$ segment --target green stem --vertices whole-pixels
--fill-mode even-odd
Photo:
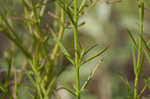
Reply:
[[[62,40],[65,28],[65,12],[62,8],[61,10],[61,21],[60,30],[58,35],[58,39],[61,40]],[[54,48],[51,56],[51,60],[54,61],[56,58],[58,50],[59,52],[59,47],[57,42]]]
[[[80,99],[80,77],[79,68],[80,70],[79,66],[79,62],[78,47],[78,0],[74,0],[74,24],[75,22],[74,27],[74,42],[75,56],[75,60],[76,74],[76,99]]]
[[[144,14],[144,2],[145,1],[141,0],[138,2],[140,3],[139,14],[140,18],[139,16],[140,24],[139,30],[141,32],[139,33],[142,37],[143,33],[143,28]],[[140,71],[138,70],[140,66],[142,63],[142,39],[140,36],[139,41],[138,55],[137,58],[137,63],[136,67],[137,65],[137,70]],[[138,71],[135,75],[135,79],[134,90],[134,99],[137,99],[138,97],[138,87],[139,75],[140,75]]]
[[[79,66],[76,66],[76,99],[80,99],[80,83],[79,70]]]
[[[58,43],[57,43],[54,48],[52,52],[51,57],[50,59],[51,63],[49,66],[48,73],[47,72],[47,76],[46,79],[47,77],[46,83],[46,87],[50,80],[51,82],[52,79],[52,73],[54,64],[58,53],[59,49]],[[62,40],[65,28],[65,13],[64,9],[61,9],[61,19],[60,28],[58,36],[58,39],[61,41]]]
[[[134,99],[137,99],[138,91],[138,85],[139,75],[136,74],[135,77],[134,90]]]

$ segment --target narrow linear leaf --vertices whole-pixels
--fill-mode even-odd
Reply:
[[[140,35],[140,36],[145,47],[144,50],[144,54],[145,54],[149,64],[150,64],[150,47],[149,49],[147,42],[144,40],[143,36]]]
[[[42,80],[40,76],[40,72],[36,69],[39,69],[35,67],[37,66],[33,65],[36,63],[31,64],[33,63],[30,63],[31,67],[33,71],[33,73],[36,79],[35,79],[37,84],[41,84]]]
[[[65,11],[73,25],[75,25],[75,24],[72,14],[71,15],[72,12],[69,6],[67,7],[66,7],[64,2],[62,0],[58,0],[58,2],[57,2],[60,7],[63,8],[64,12]]]
[[[93,8],[98,2],[97,0],[93,0],[90,5],[87,6],[89,7],[84,10],[82,15],[83,15],[87,14],[89,10]],[[80,11],[80,13],[81,13],[81,12]],[[80,16],[81,16],[81,15],[80,14]]]
[[[25,72],[27,75],[29,79],[36,88],[36,90],[37,90],[40,97],[40,99],[42,99],[41,87],[41,83],[40,82],[39,77],[38,77],[36,72],[33,72],[34,75],[36,79],[35,80],[34,82],[34,78],[33,80],[32,76],[30,72]],[[35,68],[33,67],[32,67],[33,69]],[[43,91],[43,90],[42,89],[42,91]]]
[[[148,43],[144,40],[143,36],[140,35],[141,38],[143,43],[144,43],[144,45],[148,52],[150,53],[150,49],[147,44]]]
[[[44,99],[49,99],[48,92],[47,94],[46,90],[42,84],[39,84],[39,88],[42,90],[40,90],[42,94],[43,92],[43,95]]]
[[[74,11],[73,7],[69,6],[67,6],[71,12],[75,12]]]
[[[133,63],[134,69],[134,73],[137,74],[137,70],[136,61],[136,49],[138,49],[138,47],[135,39],[131,32],[128,30],[128,33],[130,38],[132,42],[132,49]]]
[[[37,71],[36,67],[33,65],[35,64],[33,64],[30,62],[29,62],[31,66],[33,73],[33,74],[35,78],[35,82],[33,79],[31,75],[29,74],[28,76],[32,82],[33,84],[34,86],[35,84],[35,88],[36,87],[40,97],[40,99],[42,99],[42,95],[44,91],[45,92],[44,88],[42,86],[42,79],[41,79],[39,71]]]
[[[121,75],[120,78],[126,86],[128,89],[128,99],[132,99],[132,90],[130,85],[127,79],[126,81]]]
[[[33,12],[35,19],[36,23],[40,22],[39,21],[39,13],[37,11],[35,3],[34,4],[33,0],[30,0]]]
[[[0,17],[6,26],[6,27],[10,32],[11,34],[10,35],[14,37],[15,37],[15,39],[19,42],[21,42],[21,40],[17,34],[13,29],[6,18],[6,16],[2,13],[0,13],[1,14]]]
[[[130,37],[135,47],[138,48],[136,41],[134,38],[134,37],[130,31],[128,30],[129,37]]]
[[[89,58],[82,63],[80,64],[82,65],[94,59],[104,53],[109,47],[110,46],[107,46],[98,53],[94,56],[93,56],[90,58]]]
[[[86,0],[82,0],[79,10],[79,14],[82,12],[86,4]]]
[[[150,87],[150,78],[149,78],[146,80],[145,78],[145,82],[149,89]]]
[[[30,7],[26,1],[27,0],[22,0],[23,3],[25,7],[28,11],[30,11]]]
[[[82,61],[85,55],[86,50],[87,52],[88,46],[87,46],[85,47],[81,50],[80,57],[80,61]]]
[[[75,25],[75,23],[71,14],[72,13],[70,9],[67,7],[67,9],[65,11],[67,14],[73,25]]]
[[[44,0],[43,2],[43,6],[41,8],[40,12],[40,16],[43,16],[44,14],[44,10],[45,12],[46,5],[48,1],[49,0]]]
[[[42,92],[44,95],[44,99],[49,99],[49,95],[52,90],[53,85],[54,86],[56,79],[56,78],[55,76],[49,84],[47,88],[47,90],[42,84],[38,85],[41,87],[42,91]]]
[[[96,44],[90,47],[90,48],[88,48],[89,49],[85,48],[83,49],[83,52],[81,53],[80,60],[82,61],[83,58],[88,54],[89,51],[90,51],[98,45]],[[86,50],[87,49],[87,50]]]
[[[12,34],[11,36],[9,32],[8,30],[9,29],[7,29],[4,27],[3,26],[2,32],[4,32],[4,35],[10,40],[19,48],[20,48],[23,53],[26,57],[31,59],[32,57],[30,53],[25,49],[27,48],[23,48],[25,47],[18,41],[13,37],[12,38]]]
[[[83,92],[91,80],[94,76],[97,70],[102,62],[102,60],[100,60],[96,65],[90,74],[88,78],[84,83],[81,88],[81,92]]]
[[[32,77],[32,76],[30,72],[25,72],[27,75],[29,79],[36,88],[36,90],[37,90],[40,97],[40,99],[42,99],[41,86],[40,85],[42,84],[39,83],[39,79],[36,74],[33,73],[36,77],[35,81],[36,80],[35,82],[33,78]],[[42,91],[43,91],[43,90],[42,89]]]
[[[74,64],[74,61],[70,54],[68,52],[63,45],[56,36],[55,33],[52,32],[52,34],[54,38],[54,39],[59,46],[61,50],[67,59],[73,64]]]
[[[47,90],[46,91],[47,96],[50,92],[52,88],[55,84],[56,80],[56,78],[55,76],[48,86]]]
[[[81,27],[85,25],[86,23],[85,22],[81,22],[81,23],[77,25],[80,27]]]
[[[0,83],[0,90],[4,93],[8,92],[7,91],[5,87],[5,85]]]
[[[141,35],[140,34],[140,38],[141,38],[143,43],[145,47],[144,50],[144,54],[145,54],[149,64],[150,64],[150,57],[149,52],[150,54],[150,49],[147,44],[147,43]],[[134,63],[133,61],[134,65],[134,73],[136,69],[136,68],[135,64],[136,66],[136,52],[133,46],[132,48],[133,59]],[[133,43],[133,44],[136,48],[137,50],[138,47],[136,42],[133,36],[129,30],[128,33]]]
[[[76,96],[76,93],[70,88],[68,88],[64,86],[61,87],[56,90],[63,89],[64,89],[73,95]]]
[[[141,97],[145,91],[148,87],[147,84],[145,85],[144,86],[140,92],[138,96],[139,97]]]
[[[27,76],[34,86],[36,87],[36,83],[32,77],[30,73],[31,72],[25,72]]]

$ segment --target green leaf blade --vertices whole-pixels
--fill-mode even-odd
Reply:
[[[74,61],[72,57],[68,52],[66,49],[56,36],[55,33],[52,33],[53,36],[55,41],[59,46],[61,50],[67,59],[73,64],[74,64]]]
[[[86,63],[90,61],[103,54],[110,46],[109,45],[107,46],[101,50],[100,51],[100,52],[93,56],[89,58],[82,63],[81,62],[81,66]]]

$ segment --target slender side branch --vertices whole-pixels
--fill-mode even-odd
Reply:
[[[65,13],[63,9],[61,9],[61,24],[59,33],[58,37],[59,41],[62,40],[65,28]],[[56,44],[51,55],[51,59],[53,62],[56,58],[58,50],[59,52],[59,47],[57,42]]]
[[[53,66],[57,56],[59,50],[59,46],[57,42],[52,52],[50,59],[51,63],[48,68],[48,72],[46,78],[46,87],[48,83],[51,79],[51,75],[53,70]],[[61,40],[62,40],[65,28],[65,13],[64,9],[61,9],[61,17],[60,30],[58,35],[58,39]]]

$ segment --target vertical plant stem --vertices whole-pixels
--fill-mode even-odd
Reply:
[[[140,24],[139,29],[140,33],[139,33],[142,37],[143,33],[143,28],[144,14],[144,2],[145,1],[141,0],[139,2],[140,5],[139,10],[139,18]],[[138,71],[140,70],[138,70],[140,65],[142,65],[142,56],[143,58],[142,53],[142,39],[140,36],[139,41],[138,51],[137,62],[137,66],[136,64],[137,68]],[[135,74],[134,92],[134,99],[137,99],[138,97],[137,98],[138,94],[138,84],[140,72],[138,72]]]
[[[76,65],[76,99],[80,99],[80,83],[79,70],[79,66]]]
[[[47,79],[46,83],[46,87],[49,82],[50,81],[52,80],[51,76],[52,77],[53,66],[55,62],[59,49],[59,47],[57,43],[56,44],[53,50],[50,58],[51,62],[51,64],[50,64],[46,79]],[[58,35],[58,39],[61,40],[62,40],[65,28],[65,13],[64,9],[61,9],[61,18],[60,29]]]
[[[74,24],[75,22],[74,27],[74,42],[75,56],[75,60],[76,74],[76,99],[80,99],[80,79],[79,68],[80,70],[79,66],[79,62],[78,47],[78,0],[74,0]]]
[[[65,13],[64,9],[61,9],[61,24],[60,22],[61,26],[60,24],[60,30],[58,35],[58,39],[61,40],[62,40],[64,32],[65,26],[64,27],[65,23]],[[51,60],[54,61],[56,58],[58,50],[59,52],[59,47],[57,42],[54,48],[51,56]]]
[[[136,74],[135,77],[134,90],[134,99],[137,99],[138,89],[138,81],[139,75]]]

